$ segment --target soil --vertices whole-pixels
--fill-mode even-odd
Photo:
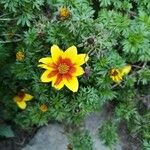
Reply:
[[[136,136],[134,137],[130,134],[127,128],[126,123],[122,121],[119,126],[118,132],[120,139],[120,140],[122,143],[122,150],[139,150],[143,149],[141,147],[141,143],[140,138]]]

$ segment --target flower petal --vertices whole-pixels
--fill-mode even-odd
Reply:
[[[33,99],[33,96],[29,94],[25,94],[25,96],[23,100],[24,101],[29,101]]]
[[[128,74],[131,70],[131,66],[129,65],[125,66],[120,70],[121,75],[123,76]]]
[[[55,63],[57,62],[59,57],[62,57],[64,53],[57,45],[54,45],[51,47],[51,51],[52,59]]]
[[[64,83],[62,79],[59,84],[55,85],[55,83],[54,85],[55,81],[52,81],[52,87],[57,88],[55,89],[59,90],[64,87]]]
[[[122,81],[122,77],[120,76],[116,76],[115,78],[115,82],[118,83],[120,83]]]
[[[41,81],[44,82],[51,82],[54,78],[54,77],[57,73],[58,72],[47,70],[42,74],[41,79]]]
[[[50,70],[52,68],[48,66],[49,65],[43,64],[39,64],[38,67],[40,67],[44,69]]]
[[[69,80],[65,79],[63,80],[65,85],[67,86],[67,89],[68,87],[71,91],[76,92],[78,91],[79,83],[78,84],[78,79],[75,77],[71,77]]]
[[[24,109],[26,108],[26,102],[22,101],[20,102],[16,102],[19,108]]]
[[[75,66],[75,72],[71,74],[74,76],[79,76],[83,74],[84,74],[84,72],[83,68],[79,66]]]
[[[53,63],[53,61],[51,57],[46,57],[42,58],[38,61],[45,64],[49,64]]]
[[[114,82],[119,83],[122,81],[122,77],[119,75],[115,76],[111,76],[111,78]]]
[[[89,58],[87,54],[79,54],[78,56],[77,54],[76,64],[78,65],[82,65],[87,62]]]
[[[73,63],[76,61],[77,57],[77,48],[74,46],[72,46],[68,48],[64,53],[64,57],[66,58],[70,58]]]
[[[64,85],[63,79],[63,75],[59,74],[58,74],[54,80],[52,82],[52,87],[57,88],[55,89],[60,90]]]

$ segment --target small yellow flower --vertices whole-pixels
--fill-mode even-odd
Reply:
[[[41,81],[44,82],[52,82],[52,87],[57,88],[55,89],[59,90],[64,87],[64,85],[72,91],[75,92],[77,92],[79,85],[77,77],[85,73],[82,67],[80,66],[82,65],[88,60],[88,56],[85,54],[77,54],[77,48],[74,46],[69,47],[66,51],[62,51],[57,45],[53,45],[51,48],[51,53],[52,57],[48,57],[42,58],[38,61],[44,64],[40,64],[39,67],[46,69],[42,75],[41,77]]]
[[[110,72],[110,77],[114,82],[118,83],[122,80],[122,76],[119,70],[117,69],[112,69]]]
[[[70,17],[70,13],[69,9],[65,7],[61,7],[59,10],[59,16],[61,20],[68,19],[66,18]]]
[[[25,56],[24,52],[18,51],[16,54],[16,59],[17,61],[21,61],[24,60]]]
[[[40,104],[40,109],[42,112],[46,112],[48,110],[48,106],[46,104],[42,104],[41,106]]]
[[[127,75],[131,70],[131,65],[128,65],[124,66],[124,67],[120,69],[120,72],[122,76]]]
[[[114,69],[116,68],[111,69],[110,73],[110,77],[114,82],[119,83],[122,81],[123,77],[123,76],[127,75],[130,71],[131,70],[131,66],[130,65],[126,65],[128,66],[125,66],[120,69]]]
[[[24,109],[25,109],[27,105],[26,106],[26,101],[29,101],[33,99],[33,96],[22,91],[17,94],[19,95],[17,95],[12,99],[15,101],[19,108]]]

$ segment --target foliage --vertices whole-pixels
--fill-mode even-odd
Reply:
[[[99,136],[103,141],[104,144],[112,149],[114,145],[116,145],[118,141],[117,127],[116,124],[110,121],[106,122],[99,128]]]
[[[93,150],[93,144],[91,140],[91,138],[87,131],[81,131],[83,132],[79,131],[77,131],[73,133],[72,134],[70,137],[71,146],[72,145],[74,150]]]
[[[56,120],[60,122],[79,124],[82,119],[91,112],[94,112],[102,108],[105,103],[113,103],[113,115],[110,122],[103,126],[100,135],[104,140],[107,145],[111,146],[117,140],[116,128],[122,120],[125,122],[131,135],[135,135],[139,137],[140,141],[141,149],[149,146],[150,140],[150,125],[149,121],[150,117],[149,91],[150,87],[150,44],[149,40],[150,34],[150,4],[149,0],[137,1],[139,0],[99,0],[95,1],[91,0],[34,0],[1,0],[0,3],[0,90],[0,119],[25,128],[33,126],[41,126],[48,123],[51,120]],[[89,60],[83,66],[85,74],[79,78],[79,88],[78,92],[74,93],[64,88],[57,90],[48,83],[42,83],[40,77],[43,72],[38,66],[38,62],[40,58],[46,57],[50,56],[49,49],[54,43],[64,50],[73,45],[77,46],[78,54],[84,53],[89,55]],[[110,77],[110,71],[113,69],[120,69],[128,64],[133,68],[119,83],[115,83]],[[13,99],[20,91],[31,94],[34,98],[27,103],[27,107],[23,110],[19,109]],[[62,7],[66,9],[68,14],[66,18],[61,16],[60,11]],[[46,106],[45,112],[41,111],[41,106]],[[107,135],[109,130],[113,139],[111,139]]]
[[[0,125],[0,136],[3,137],[8,137],[6,138],[14,137],[14,133],[11,128],[10,126],[6,125]]]
[[[144,150],[149,150],[150,148],[150,143],[146,141],[142,142],[144,143]]]

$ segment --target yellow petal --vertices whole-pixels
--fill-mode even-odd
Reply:
[[[64,87],[64,83],[63,80],[57,85],[55,85],[55,83],[56,79],[52,81],[52,87],[57,88],[55,89],[59,90]]]
[[[121,75],[123,76],[128,74],[131,70],[131,66],[129,65],[125,66],[120,70]]]
[[[79,76],[83,74],[84,74],[84,72],[83,68],[79,66],[75,66],[76,70],[75,73],[71,74],[74,76]]]
[[[48,77],[51,72],[50,70],[46,70],[42,75],[41,77],[41,81],[44,82],[51,82],[54,78],[54,76],[50,77]]]
[[[26,103],[23,101],[19,102],[16,102],[19,108],[24,109],[26,108]]]
[[[57,45],[53,45],[51,48],[52,61],[53,60],[55,62],[57,62],[59,57],[61,57],[59,56],[63,57],[63,53],[64,53]]]
[[[43,64],[39,64],[38,67],[40,67],[44,69],[50,70],[52,68],[48,66],[49,65]]]
[[[116,75],[118,76],[110,76],[113,81],[117,83],[120,83],[122,79],[121,75]]]
[[[87,54],[79,54],[78,56],[77,54],[76,64],[78,65],[82,65],[87,62],[89,58]]]
[[[66,79],[64,79],[64,83],[67,87],[68,88],[72,91],[75,92],[79,91],[78,90],[79,85],[78,80],[76,77],[72,77],[72,78],[68,80]]]
[[[23,100],[24,101],[29,101],[33,99],[33,96],[29,94],[25,94],[25,96]]]
[[[41,64],[37,66],[40,67],[44,69],[49,69],[49,67],[48,66],[44,64]]]
[[[42,58],[38,61],[45,64],[49,64],[53,63],[52,58],[50,57],[46,57]]]
[[[122,81],[122,77],[120,76],[116,76],[114,79],[114,80],[116,83],[120,83]]]
[[[69,58],[70,58],[73,63],[76,61],[77,55],[77,48],[74,46],[72,46],[68,48],[64,53],[64,57]]]

